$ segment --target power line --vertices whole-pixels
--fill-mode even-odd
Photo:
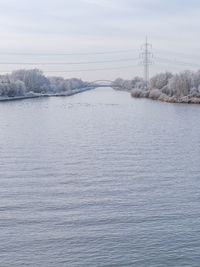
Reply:
[[[118,62],[133,61],[138,60],[138,58],[130,58],[126,59],[110,60],[98,61],[76,62],[34,62],[36,63],[30,62],[0,62],[0,65],[80,65],[89,64],[106,63]]]
[[[26,52],[28,53],[14,52],[8,52],[2,53],[1,51],[0,55],[5,55],[26,56],[51,56],[49,55],[56,56],[63,56],[67,55],[67,56],[71,55],[75,56],[88,55],[96,55],[109,54],[113,54],[124,53],[135,52],[139,50],[137,49],[126,49],[128,50],[124,50],[108,51],[91,52],[81,53],[34,53]]]
[[[46,72],[50,72],[48,73],[53,72],[61,73],[76,72],[82,72],[93,71],[97,71],[112,70],[125,69],[135,67],[137,67],[137,65],[130,65],[128,66],[120,67],[104,68],[88,69],[71,70],[67,71],[43,71]]]
[[[167,50],[155,49],[155,53],[157,54],[161,54],[165,53],[166,54],[170,54],[174,56],[178,56],[182,58],[196,58],[198,57],[199,59],[200,55],[192,54],[186,54],[184,53],[171,51]]]
[[[38,62],[16,62],[18,61],[12,62],[0,62],[0,65],[15,65],[32,66],[36,67],[37,66],[56,66],[61,65],[59,66],[72,65],[80,65],[110,63],[137,61],[138,57],[133,58],[123,58],[115,59],[83,61],[55,62],[46,62],[42,61]],[[84,53],[0,53],[0,55],[10,55],[15,56],[13,55],[26,56],[53,56],[53,55],[57,56],[72,55],[76,56],[83,55],[95,55],[112,54],[129,53],[135,51],[139,51],[136,49],[128,49],[130,50],[107,51],[92,52]],[[153,59],[152,46],[148,43],[147,38],[145,44],[141,47],[142,51],[140,54],[141,63],[144,65],[144,78],[147,82],[149,78],[149,68],[152,63],[153,65]],[[60,70],[44,70],[44,72],[51,73],[70,73],[83,72],[98,71],[109,70],[126,69],[134,67],[137,67],[137,65],[125,65],[127,66],[115,67],[96,68],[86,69]],[[168,58],[164,58],[157,56],[159,57],[155,57],[157,63],[166,64],[171,64],[179,66],[191,66],[200,68],[200,64],[189,62],[173,59]],[[1,71],[4,72],[10,72],[8,71]],[[156,51],[162,51],[161,49]]]
[[[70,70],[60,70],[62,71],[54,70],[43,70],[43,72],[50,73],[70,73],[75,72],[73,73],[80,72],[96,71],[111,70],[124,69],[129,68],[138,67],[138,65],[130,65],[128,66],[119,67],[105,68],[100,68],[90,69],[86,69]],[[1,73],[4,72],[4,73],[7,72],[13,72],[11,71],[0,71]]]
[[[157,61],[165,62],[169,64],[179,65],[186,66],[200,67],[200,64],[187,62],[181,61],[177,61],[176,59],[172,60],[173,59],[169,59],[157,57],[156,58]]]

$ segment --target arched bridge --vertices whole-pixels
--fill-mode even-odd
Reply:
[[[106,80],[97,80],[89,83],[90,86],[99,87],[112,87],[114,85],[114,81]]]

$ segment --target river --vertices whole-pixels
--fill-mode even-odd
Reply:
[[[78,267],[139,266],[199,266],[200,258],[200,105],[172,104],[144,99],[134,99],[126,92],[115,91],[110,88],[97,88],[97,89],[69,97],[42,98],[0,103],[0,266],[5,267],[16,266]]]

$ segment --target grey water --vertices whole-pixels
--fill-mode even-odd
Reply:
[[[200,266],[200,105],[173,104],[154,101],[147,99],[132,99],[128,93],[116,91],[110,88],[97,88],[97,89],[69,97],[33,99],[0,103],[0,267],[21,266],[68,266],[72,267],[81,266],[102,267],[117,266]]]

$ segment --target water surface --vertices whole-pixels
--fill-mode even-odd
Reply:
[[[110,88],[98,88],[98,89],[70,97],[56,98],[46,98],[0,103],[0,267],[21,266],[68,266],[72,267],[81,266],[101,267],[116,266],[199,266],[200,258],[200,105],[171,104],[153,101],[146,99],[132,99],[128,93],[115,91]]]

